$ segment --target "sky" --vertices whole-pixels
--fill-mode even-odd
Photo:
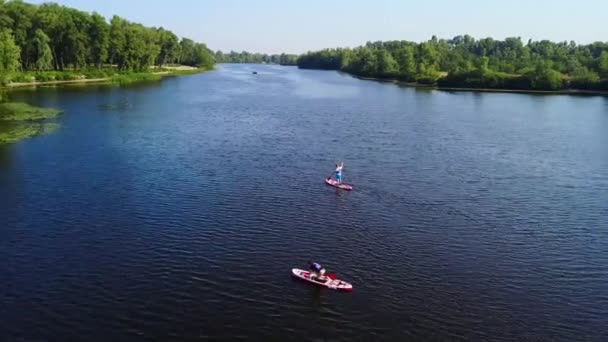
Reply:
[[[108,19],[115,14],[132,21],[141,23],[147,26],[161,26],[172,31],[177,35],[205,43],[213,50],[273,53],[298,53],[332,47],[355,47],[368,41],[385,40],[400,40],[423,41],[434,35],[440,38],[451,38],[457,35],[468,34],[476,38],[491,37],[497,39],[508,37],[520,37],[526,41],[530,38],[535,40],[574,41],[587,44],[596,41],[608,41],[608,0],[429,0],[310,0],[304,1],[282,0],[109,0],[54,0],[54,2],[89,12],[96,11]],[[43,0],[24,0],[31,3],[48,2]]]

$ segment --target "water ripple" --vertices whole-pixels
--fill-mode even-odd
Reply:
[[[0,173],[0,262],[4,277],[0,287],[2,340],[103,340],[287,339],[310,340],[600,340],[607,335],[608,299],[607,182],[608,166],[601,133],[594,129],[608,123],[603,107],[579,98],[548,97],[540,114],[536,96],[427,92],[358,80],[335,73],[255,65],[260,77],[251,77],[251,66],[222,66],[218,72],[165,80],[160,87],[81,92],[43,90],[25,95],[29,102],[57,101],[65,111],[63,131],[12,146]],[[354,284],[353,293],[328,292],[290,278],[291,267],[304,267],[308,259],[320,260],[329,271]],[[355,185],[355,191],[346,193],[323,184],[337,158],[346,160],[346,180]],[[585,123],[569,115],[573,111],[587,113]]]

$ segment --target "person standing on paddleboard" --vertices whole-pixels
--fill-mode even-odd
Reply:
[[[336,167],[335,174],[336,180],[338,184],[342,184],[342,170],[344,166],[344,163],[342,162],[338,163],[336,163]]]

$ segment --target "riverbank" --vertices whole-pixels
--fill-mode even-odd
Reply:
[[[167,66],[162,68],[152,67],[150,72],[133,73],[129,72],[117,72],[110,70],[89,71],[80,73],[66,72],[50,72],[37,74],[42,78],[54,77],[58,79],[39,81],[32,77],[30,82],[11,82],[1,87],[1,89],[11,89],[31,87],[79,84],[93,84],[108,83],[125,84],[138,82],[157,81],[165,77],[196,74],[207,71],[207,69],[184,66]],[[24,139],[53,132],[59,128],[61,124],[50,121],[59,115],[61,111],[50,108],[43,108],[17,102],[1,102],[0,107],[0,145],[14,143]],[[31,77],[26,73],[16,75],[22,79]],[[104,77],[93,77],[100,74],[108,74]],[[61,79],[63,78],[74,78],[72,79]]]
[[[24,87],[35,86],[54,85],[63,84],[86,83],[90,83],[107,82],[112,80],[109,76],[104,78],[83,79],[69,80],[65,80],[43,81],[21,82],[13,82],[6,85],[2,86],[2,88],[9,88]]]
[[[480,92],[503,93],[516,93],[527,94],[550,95],[568,95],[591,96],[608,96],[608,91],[592,90],[566,89],[558,90],[536,90],[514,89],[483,88],[449,87],[445,87],[434,85],[423,84],[414,82],[407,82],[396,79],[388,79],[369,77],[359,76],[348,73],[345,73],[357,79],[380,82],[396,84],[400,86],[443,91],[458,92]]]
[[[10,82],[0,88],[8,88],[31,87],[70,84],[105,83],[127,83],[147,81],[155,81],[159,80],[163,77],[188,75],[200,73],[210,70],[203,68],[198,68],[180,65],[180,66],[151,67],[151,72],[118,72],[105,70],[81,72],[58,72],[40,73],[37,78],[36,75],[26,73],[22,74],[17,74],[16,78],[21,80],[29,78],[31,81],[26,81]]]

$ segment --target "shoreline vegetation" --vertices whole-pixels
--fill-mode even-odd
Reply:
[[[63,112],[53,108],[44,108],[18,102],[8,102],[6,94],[2,94],[0,105],[0,146],[13,143],[31,137],[52,133],[61,127],[59,123],[51,121]],[[156,81],[166,77],[196,74],[207,71],[207,69],[184,66],[167,66],[160,68],[152,67],[150,72],[128,73],[117,73],[110,71],[107,77],[88,78],[84,75],[79,75],[74,79],[63,79],[42,81],[18,82],[8,84],[0,87],[0,89],[5,90],[17,88],[91,83],[98,84],[106,83],[125,84],[147,81]],[[67,74],[57,73],[60,77]]]
[[[0,1],[0,97],[0,144],[12,143],[22,139],[54,131],[60,126],[56,122],[47,122],[61,113],[57,110],[41,108],[22,103],[8,102],[6,89],[71,84],[113,83],[122,84],[146,81],[157,81],[165,77],[192,74],[214,69],[216,54],[205,45],[184,37],[180,38],[172,32],[162,27],[149,27],[132,22],[115,15],[108,20],[96,12],[90,13],[54,3],[32,4],[18,0]]]
[[[0,86],[0,88],[15,88],[45,86],[70,84],[105,83],[111,83],[124,84],[145,81],[156,81],[162,79],[163,77],[189,75],[208,71],[208,69],[185,66],[164,66],[162,67],[151,67],[150,71],[146,72],[119,72],[110,69],[90,72],[54,72],[35,75],[31,74],[21,74],[18,82],[9,82]]]
[[[180,39],[172,32],[162,27],[148,27],[127,20],[115,15],[109,21],[96,12],[90,13],[53,3],[32,4],[17,0],[0,2],[0,85],[19,86],[24,83],[43,84],[57,84],[73,82],[80,83],[95,82],[101,79],[108,79],[118,81],[157,79],[163,74],[180,74],[193,71],[180,69],[179,65],[204,70],[212,70],[215,63],[215,53],[205,45],[184,37]]]
[[[401,86],[421,89],[445,91],[448,92],[476,92],[499,93],[535,94],[542,95],[568,95],[591,96],[608,96],[608,90],[590,90],[572,89],[550,90],[517,89],[499,88],[477,88],[455,87],[449,87],[412,82],[408,82],[397,79],[380,78],[359,76],[348,73],[346,74],[361,80],[395,84]]]
[[[491,38],[476,39],[467,35],[446,39],[439,39],[434,36],[429,40],[421,43],[406,41],[384,41],[370,42],[355,48],[326,49],[307,53],[298,57],[297,64],[300,69],[338,70],[359,77],[401,82],[408,85],[428,87],[444,90],[488,91],[498,91],[563,94],[588,94],[605,95],[608,91],[608,42],[597,42],[586,45],[577,45],[574,41],[557,43],[546,40],[524,42],[518,37],[513,37],[502,40],[495,40]]]

